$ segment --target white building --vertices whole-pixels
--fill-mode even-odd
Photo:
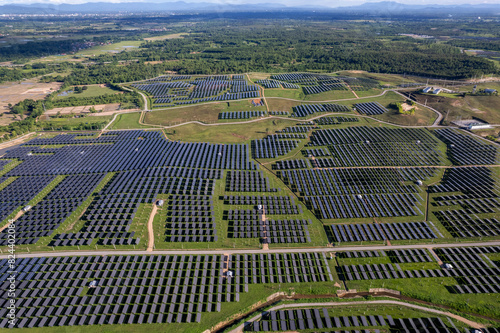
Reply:
[[[467,126],[468,131],[469,130],[471,130],[486,129],[491,128],[491,126],[490,124],[480,123],[472,123]]]

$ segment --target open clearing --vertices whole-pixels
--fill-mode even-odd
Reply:
[[[56,108],[46,111],[44,115],[54,116],[59,113],[62,115],[71,114],[75,114],[90,113],[90,108],[93,107],[99,112],[103,112],[107,115],[115,113],[115,111],[119,111],[120,103],[115,103],[111,104],[92,105],[80,106],[73,106]]]
[[[58,94],[55,98],[57,100],[71,97],[80,98],[94,97],[101,96],[107,94],[113,94],[124,93],[121,91],[115,90],[110,88],[103,84],[99,85],[86,85],[87,89],[82,91],[81,93],[77,93],[73,92],[74,87],[73,86]]]
[[[212,103],[189,106],[185,107],[148,112],[145,117],[144,122],[145,124],[149,124],[169,126],[190,121],[198,121],[206,123],[214,123],[218,122],[219,113],[225,111],[261,111],[265,110],[265,106],[253,107],[250,100],[244,100],[244,101]]]
[[[108,53],[118,53],[120,52],[138,48],[143,42],[141,41],[124,41],[122,42],[98,46],[83,50],[78,52],[75,56],[91,56],[103,54]]]
[[[273,133],[286,127],[295,125],[297,120],[270,119],[251,123],[243,124],[233,124],[214,126],[205,126],[197,124],[189,124],[167,129],[167,136],[173,140],[179,140],[193,142],[205,142],[231,144],[234,143],[249,143],[251,140],[264,138],[269,133]]]
[[[150,126],[141,125],[139,122],[141,116],[141,112],[135,112],[133,113],[125,113],[118,115],[115,121],[111,126],[111,129],[130,129],[137,128],[152,127]]]
[[[174,34],[170,34],[159,36],[144,38],[144,40],[149,41],[154,41],[172,39],[182,38],[185,36],[189,35],[189,33],[178,33]]]
[[[40,100],[52,92],[57,90],[61,87],[62,83],[55,82],[49,83],[39,83],[34,80],[27,80],[19,83],[12,82],[0,84],[0,114],[10,111],[8,107],[9,103],[13,105],[25,99]],[[6,125],[14,121],[14,115],[6,114],[0,117],[0,125]]]
[[[468,119],[477,118],[492,124],[500,124],[500,115],[499,110],[500,100],[500,96],[475,96],[467,95],[464,97],[458,97],[450,98],[443,95],[432,96],[420,94],[417,93],[412,96],[415,96],[418,102],[423,103],[427,102],[427,105],[441,112],[444,116],[444,122],[447,124],[458,119]]]

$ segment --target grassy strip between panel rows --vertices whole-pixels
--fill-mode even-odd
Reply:
[[[55,177],[55,179],[51,182],[41,191],[31,200],[26,204],[22,206],[20,206],[10,214],[7,218],[2,221],[2,226],[3,226],[8,223],[8,221],[14,218],[24,207],[29,206],[34,206],[46,197],[50,191],[56,187],[66,176],[64,175],[60,175]]]
[[[88,197],[50,236],[40,238],[36,244],[27,245],[17,249],[18,252],[24,252],[25,247],[29,251],[39,251],[58,250],[62,249],[67,250],[68,248],[77,250],[78,246],[70,247],[59,247],[53,249],[47,246],[53,239],[55,235],[63,233],[74,232],[79,232],[85,222],[79,220],[94,198],[97,193],[107,184],[114,174],[112,171],[106,175],[101,182],[97,185],[95,189]],[[49,185],[44,191],[51,186]]]

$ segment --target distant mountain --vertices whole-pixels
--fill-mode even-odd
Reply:
[[[323,14],[330,13],[343,13],[357,15],[384,16],[419,15],[429,15],[438,16],[463,14],[472,15],[500,15],[500,4],[454,5],[407,5],[392,1],[372,2],[365,3],[361,5],[331,8],[329,7],[309,5],[290,7],[281,4],[271,3],[240,4],[236,5],[204,2],[188,3],[182,1],[168,2],[161,0],[145,0],[148,2],[123,2],[119,3],[99,2],[92,2],[81,4],[50,4],[46,3],[20,4],[9,4],[0,6],[0,14],[32,14],[81,13],[102,13],[125,12],[143,13],[152,12],[192,12],[267,12],[271,11],[290,12],[304,11],[309,12],[319,11]]]
[[[231,11],[252,11],[279,10],[287,7],[283,5],[270,3],[254,4],[248,4],[234,5],[203,2],[191,3],[187,3],[182,1],[170,2],[155,2],[154,0],[146,2],[123,2],[119,3],[99,2],[90,2],[82,4],[57,4],[36,3],[24,5],[25,4],[9,4],[0,6],[0,14],[26,14],[45,13],[49,14],[58,13],[89,13],[134,12],[187,12],[200,11],[204,12]]]
[[[401,15],[406,14],[410,15],[417,14],[434,14],[438,15],[449,14],[465,14],[472,15],[479,14],[500,15],[500,4],[482,4],[442,5],[409,5],[391,1],[382,1],[380,2],[370,2],[357,6],[338,7],[333,9],[335,11],[340,11],[348,13],[368,13],[374,15],[379,15],[383,16],[392,15]]]

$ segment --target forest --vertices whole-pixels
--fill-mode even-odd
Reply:
[[[197,31],[183,38],[149,42],[145,42],[140,49],[113,55],[107,54],[96,57],[91,60],[101,63],[117,60],[168,61],[163,67],[181,74],[199,74],[240,73],[253,71],[270,72],[298,72],[307,71],[330,72],[341,70],[361,70],[384,73],[403,73],[453,78],[465,78],[498,71],[491,61],[462,54],[459,48],[445,43],[438,43],[434,40],[418,40],[400,36],[381,37],[367,28],[361,30],[353,26],[351,30],[325,29],[324,25],[306,24],[296,24],[291,26],[261,25],[240,25],[234,24],[230,26],[209,24],[197,27]],[[88,68],[81,73],[75,72],[75,76],[81,80],[85,77],[94,81],[98,75],[86,75],[93,73],[93,69]],[[153,69],[144,67],[144,75],[155,74]],[[110,72],[109,68],[102,67],[98,72]],[[111,77],[117,80],[126,73]]]
[[[75,48],[75,44],[87,41],[113,42],[127,40],[139,40],[143,37],[160,35],[161,31],[147,32],[159,27],[170,33],[186,33],[180,38],[153,40],[144,40],[140,47],[120,52],[103,52],[88,56],[84,62],[74,62],[72,74],[63,79],[69,84],[118,83],[144,79],[168,71],[174,71],[180,74],[214,74],[256,72],[332,72],[342,70],[361,70],[384,73],[411,74],[444,78],[459,79],[498,72],[498,68],[493,61],[465,54],[461,48],[480,48],[488,50],[498,50],[500,38],[494,28],[497,24],[489,21],[472,24],[466,20],[396,20],[391,21],[335,20],[318,22],[286,19],[212,19],[201,22],[183,22],[170,26],[151,19],[113,21],[113,29],[104,25],[101,29],[87,27],[87,21],[79,28],[74,28],[74,38],[59,42],[39,41],[13,47],[6,53],[0,52],[0,60],[11,60],[20,54],[19,61],[31,55],[55,54]],[[32,73],[16,69],[9,72],[0,66],[0,80],[37,76]],[[400,35],[404,34],[431,34],[432,38],[421,39]],[[67,21],[60,26],[61,32],[71,34]],[[131,36],[125,25],[138,28],[136,36]],[[85,31],[90,35],[86,39]]]

